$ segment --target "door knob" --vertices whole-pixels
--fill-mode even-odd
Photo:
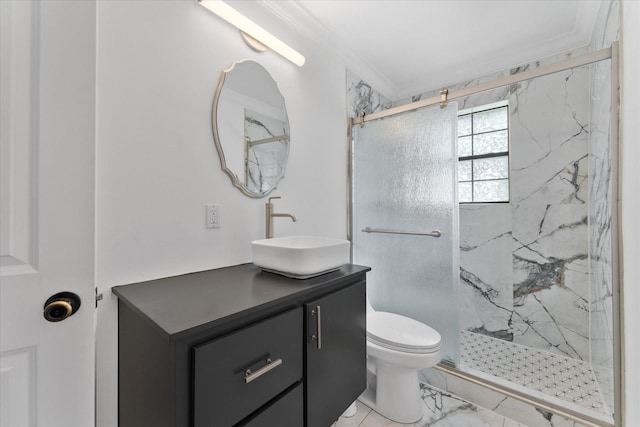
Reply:
[[[79,308],[81,304],[80,297],[74,293],[68,292],[62,292],[54,295],[47,300],[44,306],[43,314],[45,319],[51,322],[59,322],[74,314]]]

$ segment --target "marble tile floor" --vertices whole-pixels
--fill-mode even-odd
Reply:
[[[605,405],[594,374],[588,363],[583,361],[562,356],[506,341],[467,331],[461,331],[461,359],[460,364],[463,369],[474,369],[544,393],[598,412],[609,415],[610,411]]]
[[[425,384],[421,384],[424,417],[419,422],[412,424],[400,424],[387,419],[359,401],[356,402],[358,412],[352,417],[341,417],[331,427],[393,427],[397,426],[414,427],[526,427],[521,424],[489,410],[467,402],[458,397]]]

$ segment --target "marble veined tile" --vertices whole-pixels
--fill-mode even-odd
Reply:
[[[361,79],[351,71],[347,70],[347,111],[348,117],[355,118],[362,112],[369,114],[381,111],[390,108],[392,104],[390,100],[385,97],[369,84]]]
[[[529,202],[516,205],[513,209],[512,224],[513,228],[512,233],[514,237],[520,244],[530,246],[546,242],[551,242],[547,251],[557,257],[563,257],[570,254],[585,253],[587,246],[587,231],[588,215],[586,206],[581,204],[560,204],[546,203],[542,200],[533,200]]]
[[[518,253],[514,253],[514,269],[521,269],[527,272],[527,279],[514,284],[514,314],[512,318],[513,334],[513,341],[522,344],[585,360],[589,359],[589,316],[587,262],[583,259],[550,259],[546,264],[520,258]]]
[[[537,193],[543,193],[546,203],[586,203],[588,167],[587,159],[589,135],[589,70],[586,66],[580,68],[519,83],[517,87],[510,96],[511,170],[511,188],[512,202],[517,204]]]
[[[511,245],[511,209],[508,204],[496,206],[490,205],[461,205],[460,210],[460,320],[460,328],[510,340],[510,321],[513,307]]]
[[[578,296],[567,287],[553,286],[519,297],[518,304],[514,304],[513,331],[513,341],[517,343],[567,356],[584,360],[588,360],[589,351],[588,328],[588,311],[580,308],[579,304],[583,298]],[[553,307],[563,307],[554,310]]]
[[[512,144],[517,144],[520,148],[513,159],[512,167],[516,170],[521,170],[545,160],[554,161],[551,151],[562,149],[559,153],[572,153],[576,141],[583,141],[584,145],[588,138],[589,110],[589,67],[580,68],[522,82],[512,86],[510,97],[511,131]],[[561,154],[557,160],[560,161],[567,157]],[[575,156],[568,154],[568,159]]]
[[[552,351],[567,356],[589,360],[589,258],[587,208],[582,204],[549,204],[545,206],[531,199],[516,206],[513,210],[513,324],[514,342]]]
[[[543,205],[562,203],[578,203],[585,204],[587,200],[588,158],[586,152],[586,138],[580,145],[576,144],[572,145],[573,156],[569,156],[561,152],[566,150],[550,150],[547,156],[538,162],[521,169],[515,169],[514,165],[511,170],[511,188],[512,202],[517,204],[539,195],[538,200],[544,200]],[[517,148],[512,148],[511,154],[512,162],[516,162],[519,156],[531,159],[524,154],[517,154]]]
[[[360,402],[357,402],[357,414],[350,418],[342,417],[331,427],[350,427],[354,426],[365,427],[398,427],[403,426],[414,427],[526,427],[526,426],[487,409],[470,403],[450,393],[435,388],[426,384],[420,384],[423,406],[423,418],[418,422],[411,424],[402,424],[391,421]]]
[[[457,427],[468,426],[500,426],[504,424],[504,417],[468,402],[450,393],[436,389],[425,384],[421,384],[422,397],[426,407],[425,414],[421,422],[416,424],[420,426]]]
[[[559,416],[549,412],[524,403],[511,398],[505,398],[498,406],[493,409],[494,411],[505,414],[522,421],[527,427],[586,427],[585,425]]]

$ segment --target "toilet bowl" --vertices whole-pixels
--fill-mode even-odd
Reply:
[[[413,423],[419,421],[423,415],[418,376],[418,371],[436,365],[441,359],[441,338],[438,332],[423,323],[407,317],[392,313],[374,311],[367,300],[367,390],[358,398],[362,402],[390,420],[401,423]]]

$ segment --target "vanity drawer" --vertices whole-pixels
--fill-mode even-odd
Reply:
[[[243,427],[300,427],[304,425],[304,412],[303,389],[302,382],[298,385],[251,419],[240,424]]]
[[[215,426],[230,426],[238,422],[301,379],[303,371],[303,315],[302,308],[297,308],[206,343],[193,347],[193,379],[194,427]]]

